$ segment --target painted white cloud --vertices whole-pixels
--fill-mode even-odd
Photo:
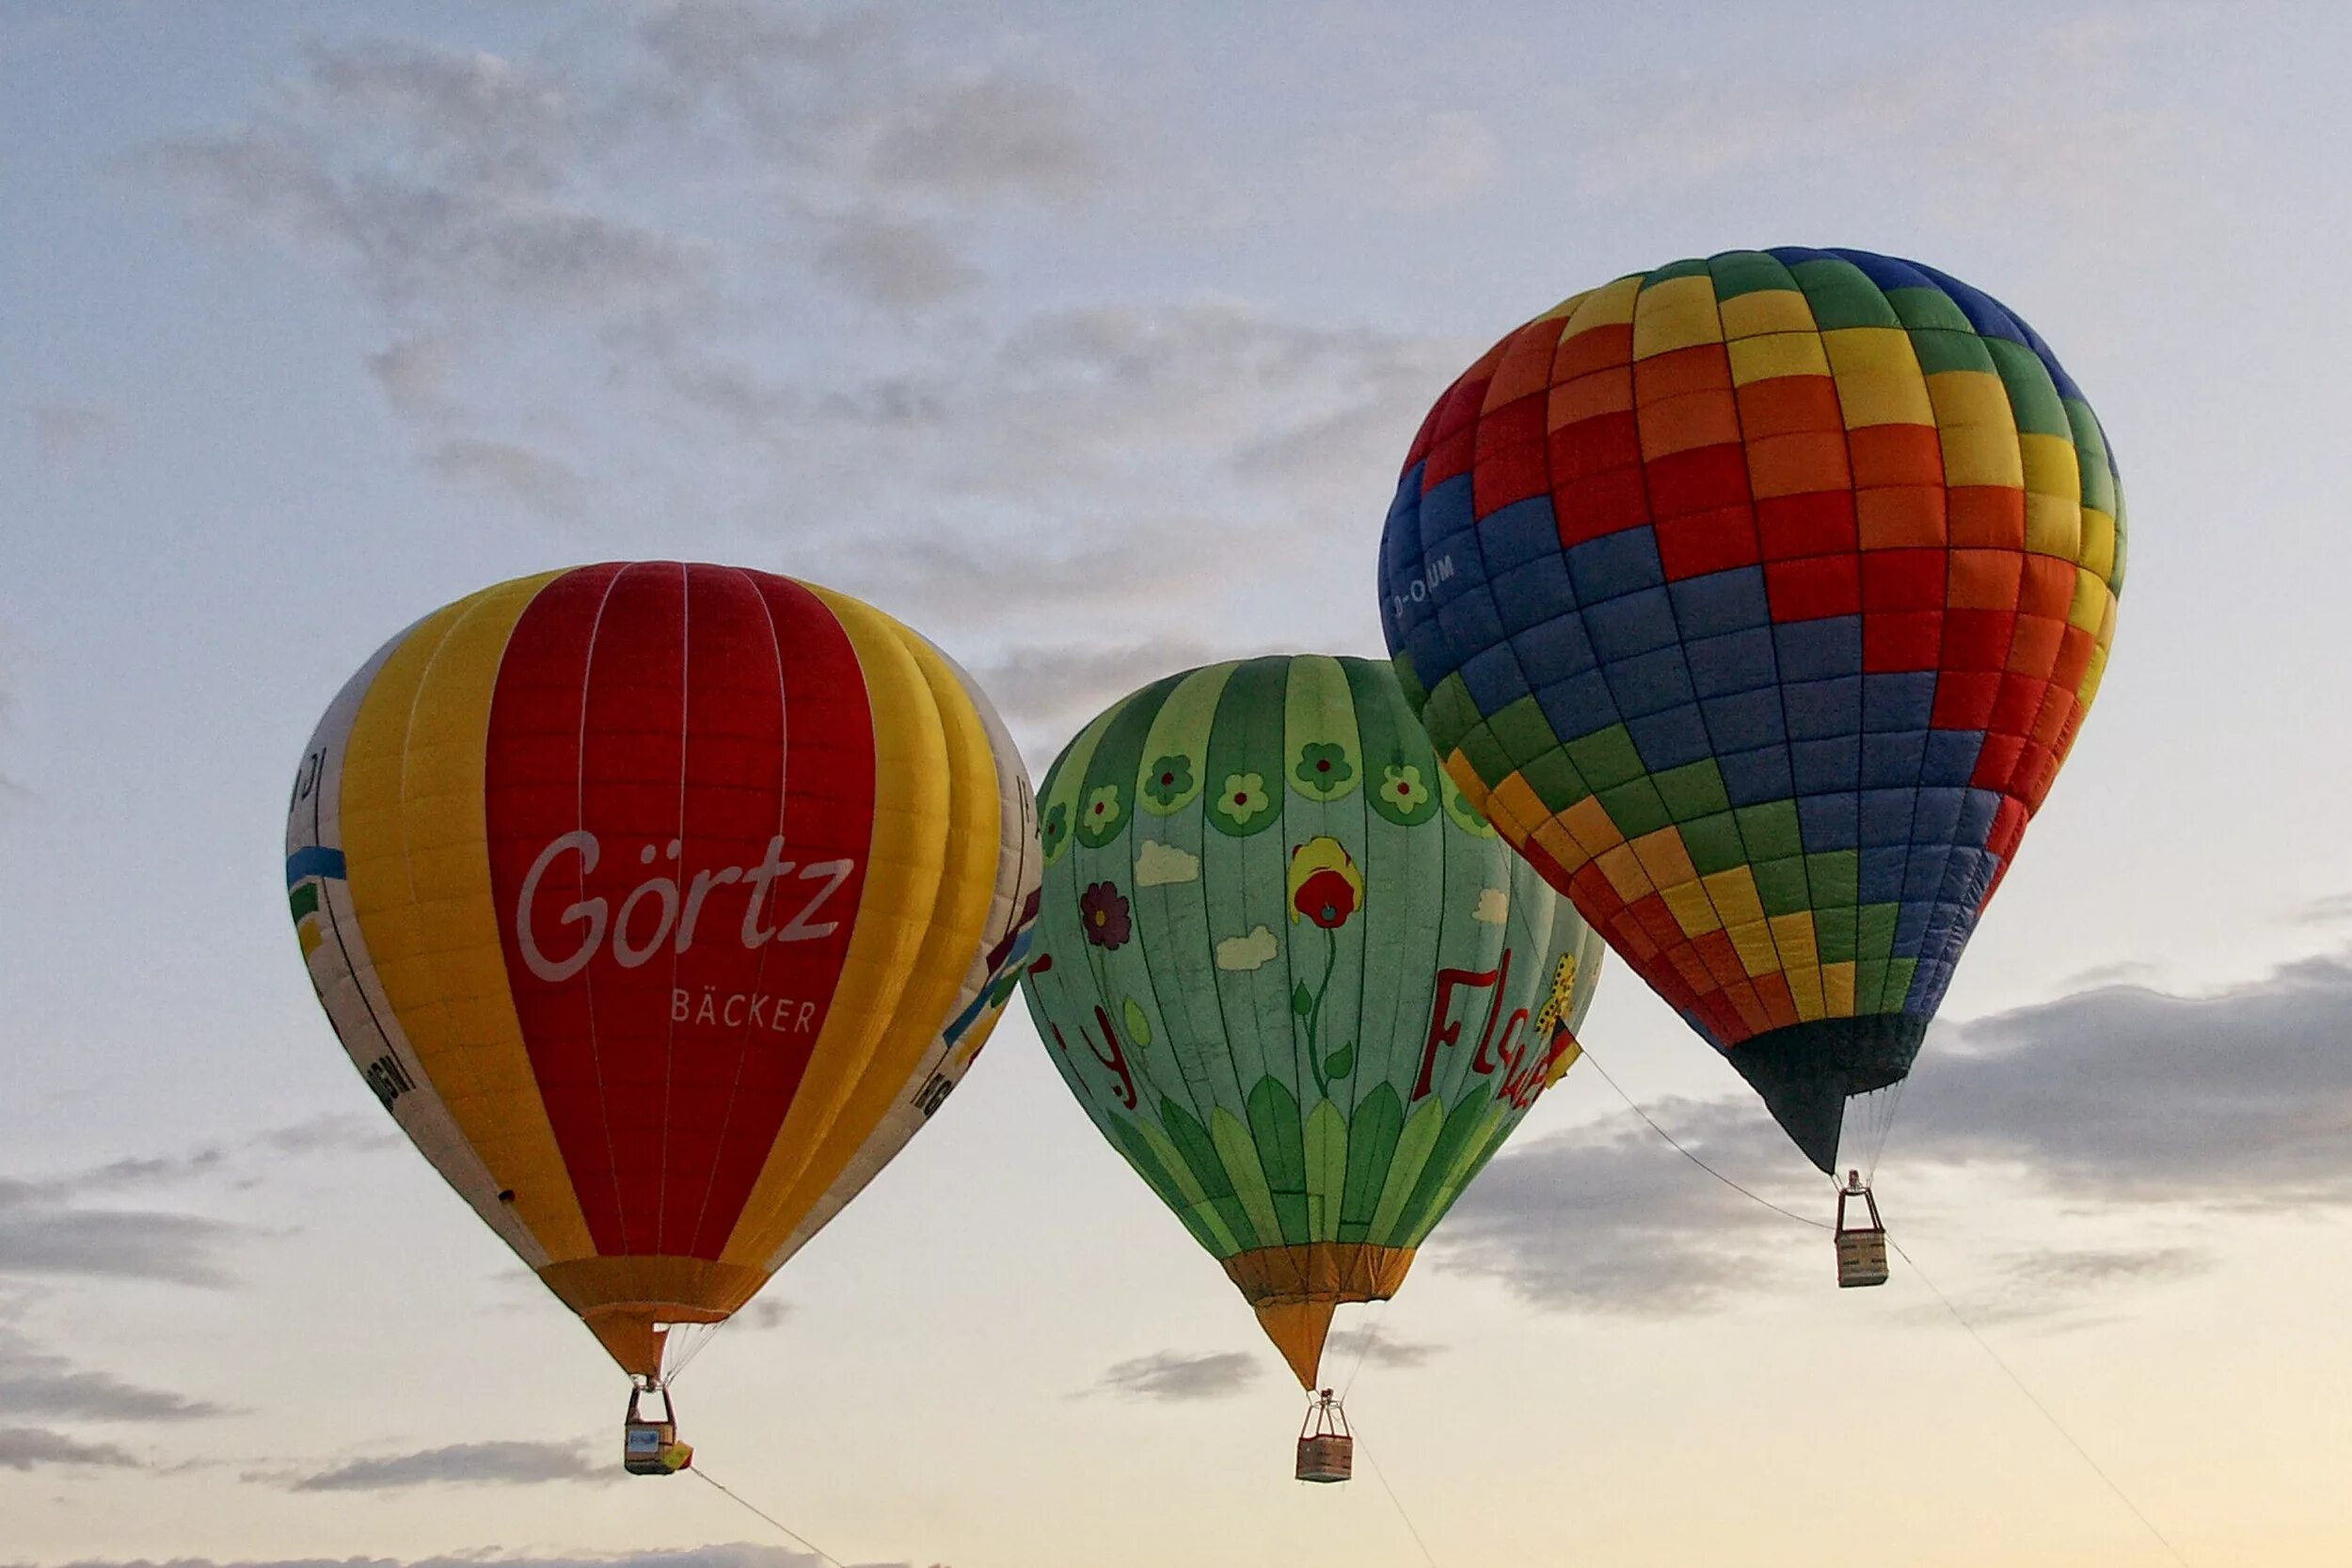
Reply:
[[[1199,856],[1156,840],[1145,840],[1135,863],[1136,882],[1140,888],[1180,884],[1197,880],[1200,869]]]
[[[1223,971],[1252,972],[1272,961],[1279,952],[1279,943],[1273,930],[1261,924],[1247,935],[1225,939],[1216,944],[1216,964]]]
[[[1481,923],[1500,925],[1506,923],[1509,910],[1509,896],[1506,889],[1496,887],[1488,887],[1481,890],[1473,917]]]

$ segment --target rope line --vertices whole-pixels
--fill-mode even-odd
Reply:
[[[693,1475],[771,1526],[790,1541],[833,1568],[846,1568],[842,1561],[793,1530],[772,1515],[749,1501],[700,1468],[690,1468],[687,1473]]]
[[[1375,1475],[1429,1568],[1438,1568],[1438,1561],[1375,1459],[1358,1437],[1354,1446],[1371,1466]]]
[[[1622,1088],[1588,1049],[1582,1053],[1582,1060],[1587,1061],[1631,1111],[1666,1143],[1692,1164],[1723,1184],[1761,1206],[1794,1221],[1820,1229],[1835,1228],[1826,1222],[1796,1212],[1756,1194],[1717,1169],[1683,1145],[1661,1126]]]
[[[2112,1476],[2075,1437],[1897,1241],[1889,1234],[1888,1243],[1954,1320],[2043,1419],[2067,1444],[2180,1568],[2191,1568],[2187,1559]],[[1588,1050],[1583,1056],[1625,1103],[1667,1144],[1719,1181],[1772,1211],[1819,1229],[1835,1228],[1820,1220],[1794,1212],[1759,1196],[1727,1177],[1679,1143],[1623,1089]]]
[[[2188,1560],[2122,1487],[2074,1436],[1950,1300],[1890,1235],[1888,1243],[1952,1317],[2033,1407],[2181,1568],[2189,1568]]]
[[[1358,1325],[1358,1348],[1355,1361],[1340,1391],[1340,1401],[1343,1404],[1352,1388],[1385,1324],[1387,1313],[1384,1303],[1376,1305],[1383,1308],[1376,1312],[1367,1312],[1365,1321]]]

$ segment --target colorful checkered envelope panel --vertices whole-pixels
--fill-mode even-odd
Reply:
[[[1833,1166],[1845,1100],[1904,1075],[1966,942],[2068,751],[2105,670],[2123,571],[2124,513],[2113,461],[2094,413],[2044,341],[2000,303],[1931,267],[1864,252],[1786,248],[1684,261],[1577,295],[1505,337],[1446,391],[1417,436],[1387,523],[1379,572],[1384,626],[1404,687],[1459,786],[1661,995],[1742,1071],[1817,1164]]]

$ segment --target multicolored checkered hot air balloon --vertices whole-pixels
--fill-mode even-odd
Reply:
[[[1033,802],[1020,757],[982,693],[926,641],[858,600],[777,576],[717,566],[660,562],[589,566],[501,583],[437,610],[392,639],[344,686],[307,748],[288,816],[286,873],[300,944],[320,999],[355,1066],[421,1153],[644,1387],[660,1386],[671,1328],[723,1321],[852,1197],[942,1104],[993,1027],[1025,963],[1040,871]],[[630,1468],[675,1468],[674,1431],[631,1419]]]
[[[1444,393],[1414,442],[1386,529],[1379,571],[1383,624],[1402,683],[1453,776],[1513,844],[1759,1092],[1792,1139],[1825,1171],[1836,1166],[1848,1101],[1903,1079],[1966,942],[2074,740],[2106,663],[2124,563],[2122,494],[2099,420],[2046,343],[2000,303],[1933,268],[1864,252],[1787,248],[1680,261],[1576,295],[1505,337]]]
[[[1024,986],[1048,1053],[1097,1127],[1238,1286],[1304,1386],[1311,1389],[1335,1307],[1390,1297],[1421,1243],[1538,1097],[1578,1056],[1574,1035],[1597,982],[1601,943],[1581,918],[1508,849],[1442,773],[1389,667],[1375,660],[1302,656],[1224,663],[1168,676],[1113,705],[1069,744],[1047,774],[1041,801],[1045,869],[1036,953]]]

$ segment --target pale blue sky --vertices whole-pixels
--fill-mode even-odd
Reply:
[[[1039,766],[1102,701],[1168,667],[1266,645],[1376,653],[1371,553],[1403,451],[1426,405],[1486,342],[1570,291],[1678,256],[1761,244],[1855,245],[1926,259],[2001,296],[2048,336],[2103,415],[2131,497],[2132,561],[2111,678],[1952,992],[1936,1039],[1885,1164],[1902,1235],[2198,1562],[2339,1563],[2342,1423],[2307,1394],[2352,1377],[2329,1302],[2352,1283],[2346,736],[2340,362],[2352,348],[2343,74],[2352,26],[2334,6],[1312,6],[521,7],[19,4],[0,12],[0,1560],[572,1554],[759,1539],[707,1491],[605,1484],[614,1380],[592,1343],[380,1122],[326,1034],[287,932],[277,844],[292,761],[334,688],[393,628],[486,581],[579,560],[683,555],[788,570],[869,595],[937,637],[998,695]],[[1914,1284],[1840,1300],[1816,1239],[1756,1221],[1643,1135],[1590,1071],[1542,1106],[1387,1311],[1409,1355],[1367,1366],[1359,1418],[1441,1560],[1745,1561],[1816,1562],[1825,1531],[1867,1533],[1890,1565],[2167,1561]],[[1297,1489],[1281,1473],[1293,1402],[1230,1287],[1095,1138],[1014,1017],[941,1122],[770,1290],[789,1314],[721,1336],[684,1388],[707,1463],[848,1560],[1037,1567],[1420,1560],[1376,1488]],[[1586,1033],[1618,1080],[1758,1184],[1817,1203],[1730,1074],[1621,970]],[[485,1479],[408,1487],[341,1465],[405,1456]],[[1823,1460],[1845,1445],[1859,1484],[1824,1500]]]

